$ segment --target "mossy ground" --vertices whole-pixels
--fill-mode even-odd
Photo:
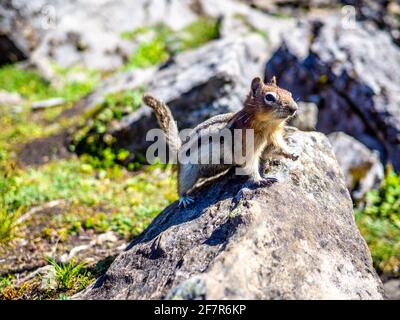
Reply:
[[[68,153],[67,157],[50,157],[38,165],[24,165],[20,158],[21,149],[38,139],[46,139],[57,134],[71,123],[58,120],[59,115],[88,92],[93,86],[87,82],[75,83],[73,91],[67,81],[62,89],[55,89],[34,72],[21,70],[14,66],[0,67],[0,90],[19,92],[25,100],[20,108],[0,107],[0,200],[0,299],[66,299],[91,283],[126,245],[145,228],[160,211],[177,198],[176,190],[175,173],[171,166],[161,165],[141,166],[140,170],[132,171],[114,161],[123,158],[122,150],[111,159],[93,154]],[[103,138],[102,124],[106,124],[109,118],[117,119],[130,112],[138,103],[140,91],[109,96],[96,114],[81,119],[82,128]],[[40,277],[35,277],[20,284],[19,280],[35,270],[46,265],[52,265],[56,271],[57,288],[43,290]],[[57,96],[65,97],[66,103],[62,106],[35,112],[30,109],[31,102]],[[65,263],[60,262],[60,257],[68,256],[73,248],[85,246],[85,250],[77,251],[72,260]],[[91,126],[86,126],[90,119]]]
[[[106,132],[109,125],[135,110],[141,103],[141,98],[144,88],[133,88],[127,91],[110,94],[90,114],[74,113],[72,117],[63,117],[63,113],[74,107],[74,103],[90,92],[104,76],[99,72],[78,67],[65,69],[53,66],[59,80],[55,86],[42,79],[34,70],[25,70],[16,65],[0,67],[0,90],[19,93],[25,101],[18,107],[0,107],[0,191],[2,195],[0,203],[0,297],[4,299],[66,299],[89,284],[104,271],[115,255],[146,227],[163,208],[177,199],[176,188],[176,174],[171,166],[157,164],[149,166],[130,161],[131,154],[126,150],[116,148],[112,137]],[[218,21],[208,18],[201,18],[177,33],[162,25],[152,26],[124,33],[122,37],[136,42],[139,35],[148,35],[147,40],[140,40],[135,51],[120,71],[151,66],[165,62],[175,54],[201,45],[220,36]],[[21,283],[20,279],[41,267],[52,265],[56,274],[57,287],[47,290],[42,289],[43,281],[37,276]],[[31,110],[32,102],[60,96],[65,99],[64,105],[35,112]],[[63,146],[66,134],[72,138],[65,152],[52,151]],[[67,258],[74,248],[79,248],[72,259]],[[74,128],[74,134],[68,133],[70,127]],[[38,156],[37,149],[45,149]],[[63,257],[69,260],[62,263]]]

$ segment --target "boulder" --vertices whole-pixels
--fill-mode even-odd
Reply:
[[[116,259],[105,274],[83,292],[77,295],[76,299],[301,299],[381,299],[383,294],[382,284],[374,269],[368,248],[355,225],[352,202],[340,169],[329,142],[323,134],[312,132],[307,133],[288,128],[287,136],[289,147],[301,155],[297,161],[285,160],[270,166],[270,173],[280,180],[268,187],[254,189],[243,186],[247,178],[234,175],[234,169],[224,175],[205,182],[194,190],[195,204],[185,209],[179,209],[176,202],[166,208],[141,235],[136,238]]]
[[[400,300],[400,280],[398,279],[391,279],[384,283],[384,285],[385,293],[388,299],[393,300]]]
[[[350,27],[342,23],[341,15],[329,15],[321,19],[313,20],[310,27],[312,34],[310,43],[303,42],[302,46],[308,49],[308,53],[305,57],[300,55],[293,48],[300,45],[296,40],[293,44],[291,37],[286,37],[284,43],[275,53],[268,63],[266,70],[266,76],[277,75],[279,85],[287,88],[303,101],[317,102],[319,109],[319,120],[316,128],[323,132],[342,131],[354,137],[372,149],[378,150],[383,160],[392,162],[397,171],[400,167],[400,111],[398,107],[400,103],[400,96],[397,84],[400,83],[400,73],[393,71],[400,69],[400,50],[391,40],[390,36],[386,33],[366,24],[356,23]]]
[[[10,92],[2,90],[0,90],[0,106],[14,106],[22,104],[24,102],[23,99],[18,93],[14,92]]]
[[[318,106],[314,103],[298,102],[298,109],[296,113],[296,116],[290,119],[289,122],[290,125],[304,131],[314,131],[316,127],[318,119]]]
[[[327,135],[333,147],[335,154],[346,180],[346,184],[352,195],[353,199],[361,199],[365,194],[365,193],[373,188],[378,187],[384,176],[384,169],[377,153],[370,150],[364,145],[355,139],[342,132],[337,132]]]

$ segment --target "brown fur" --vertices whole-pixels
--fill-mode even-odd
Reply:
[[[267,158],[273,153],[291,157],[283,138],[283,131],[286,120],[290,117],[297,108],[297,105],[293,99],[291,93],[277,86],[275,76],[269,83],[264,84],[260,78],[255,78],[252,82],[251,91],[247,97],[243,109],[234,115],[229,125],[233,129],[253,129],[255,137],[255,145],[254,147],[256,155],[251,161],[256,161],[262,156],[263,159]],[[264,98],[266,94],[271,92],[276,94],[277,99],[277,103],[267,103]],[[243,138],[242,143],[245,148],[245,142]]]
[[[165,133],[166,140],[169,146],[174,152],[178,152],[182,144],[179,135],[177,126],[174,120],[171,112],[167,105],[149,94],[144,94],[143,99],[144,103],[155,111],[156,118],[158,123],[160,127]]]

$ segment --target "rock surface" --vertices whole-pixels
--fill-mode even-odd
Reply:
[[[13,106],[18,105],[23,103],[23,99],[18,93],[14,92],[9,92],[2,90],[0,90],[0,106]]]
[[[308,48],[307,56],[302,56],[297,52],[298,42],[286,37],[284,45],[278,50],[267,64],[266,73],[267,77],[276,74],[280,85],[292,91],[295,97],[299,97],[303,101],[312,101],[317,103],[319,108],[319,118],[317,129],[326,133],[334,131],[342,131],[354,137],[369,147],[378,151],[383,159],[392,162],[396,170],[400,167],[400,111],[398,107],[400,103],[400,97],[398,85],[400,81],[400,73],[393,71],[400,69],[400,50],[391,40],[387,34],[368,25],[356,23],[350,28],[342,23],[340,15],[329,15],[323,19],[318,17],[310,26],[312,34],[310,43],[302,42],[303,52]]]
[[[360,142],[342,132],[336,132],[328,135],[328,137],[332,145],[335,154],[346,180],[346,184],[349,190],[352,190],[352,195],[353,199],[360,199],[364,196],[366,192],[374,188],[378,187],[384,176],[384,169],[376,152],[370,150]]]
[[[164,210],[153,222],[113,263],[106,273],[93,285],[75,298],[80,299],[157,299],[166,298],[174,299],[381,299],[383,294],[382,284],[373,268],[369,251],[354,222],[352,203],[339,167],[327,138],[319,133],[305,133],[290,128],[288,135],[289,146],[301,155],[298,161],[284,160],[269,169],[279,178],[279,182],[265,188],[251,189],[242,187],[246,178],[236,176],[230,172],[225,175],[198,187],[194,192],[196,203],[190,208],[178,209],[176,202]]]
[[[395,43],[400,44],[400,3],[396,0],[381,0],[379,1],[373,0],[291,0],[246,0],[244,1],[265,12],[279,15],[283,14],[293,16],[304,14],[315,9],[323,9],[336,9],[340,8],[341,13],[344,19],[350,22],[354,19],[366,21],[388,32]]]
[[[318,120],[318,106],[314,103],[298,102],[298,109],[296,113],[296,116],[289,120],[289,124],[301,130],[306,131],[314,131],[316,128]]]
[[[385,293],[388,299],[395,300],[400,300],[400,280],[398,279],[391,279],[384,283],[384,285]]]

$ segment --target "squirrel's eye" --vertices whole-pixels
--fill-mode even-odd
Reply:
[[[270,102],[275,102],[277,101],[277,97],[276,93],[272,92],[268,92],[264,97],[264,98],[267,103]]]

